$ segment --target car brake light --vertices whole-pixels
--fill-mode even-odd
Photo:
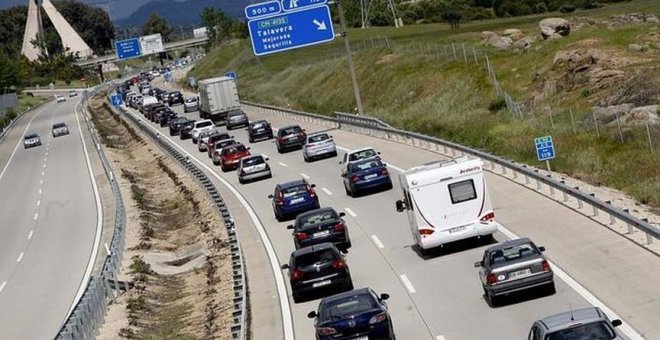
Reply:
[[[387,175],[389,174],[387,168],[386,170],[385,168],[381,170],[381,175]]]
[[[294,270],[291,277],[292,280],[295,281],[301,280],[303,277],[303,272],[298,270]]]
[[[370,319],[369,324],[374,324],[379,323],[385,320],[387,317],[385,312],[384,312],[374,316]]]
[[[315,190],[313,188],[309,187],[308,188],[308,192],[311,198],[315,198],[316,196]]]
[[[319,327],[317,330],[319,334],[319,335],[323,335],[323,336],[336,334],[336,330],[334,328],[330,327]]]
[[[308,238],[308,234],[303,232],[300,232],[296,233],[296,238],[299,240],[304,240]]]
[[[354,182],[356,182],[360,180],[360,176],[358,175],[354,175],[351,177],[351,181]]]
[[[429,235],[433,234],[435,230],[431,229],[420,229],[419,232],[420,235]]]
[[[542,263],[543,271],[546,272],[551,270],[549,263],[545,260]]]
[[[277,199],[276,200],[276,205],[283,205],[284,203],[283,193],[282,195],[281,191],[278,195]]]
[[[480,219],[481,223],[485,223],[490,222],[494,220],[495,216],[494,212],[491,212],[485,215]]]
[[[345,230],[345,227],[343,222],[338,222],[340,223],[335,224],[334,229],[334,231],[339,232],[341,232]]]
[[[333,268],[338,269],[342,269],[346,268],[346,263],[342,260],[337,260],[332,264]]]
[[[488,274],[486,279],[488,284],[493,284],[497,282],[497,278],[495,274],[493,273],[489,273],[491,274]]]

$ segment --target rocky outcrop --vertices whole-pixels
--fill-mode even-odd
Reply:
[[[484,31],[482,34],[482,38],[484,43],[495,47],[499,49],[508,49],[513,45],[513,40],[509,37],[501,36],[494,32],[488,31]]]
[[[521,29],[510,28],[503,31],[502,36],[509,37],[514,41],[520,40],[521,39],[525,36]]]
[[[633,108],[633,104],[626,103],[624,104],[614,105],[605,107],[599,106],[592,107],[592,111],[595,116],[600,124],[608,124],[615,121],[617,116],[621,117],[628,113]]]
[[[635,107],[629,103],[614,105],[605,107],[597,106],[592,108],[592,112],[601,125],[617,125],[617,116],[619,119],[619,124],[631,126],[638,126],[647,124],[652,125],[660,125],[660,117],[657,115],[660,109],[660,105],[654,105]]]
[[[485,31],[481,33],[483,43],[500,49],[528,49],[535,40],[533,37],[527,36],[519,29],[511,28],[503,31],[501,35],[495,32],[489,31]]]
[[[656,14],[642,13],[630,13],[626,14],[621,14],[608,17],[604,22],[605,25],[609,27],[637,24],[648,23],[660,23],[660,18]]]
[[[627,125],[643,125],[647,124],[652,125],[656,125],[660,124],[660,119],[658,113],[660,109],[660,105],[651,105],[649,106],[638,107],[631,110],[623,116],[623,123]]]
[[[559,37],[568,36],[571,30],[571,25],[567,20],[560,18],[547,18],[540,21],[539,25],[543,39],[547,39],[551,37],[555,38]]]

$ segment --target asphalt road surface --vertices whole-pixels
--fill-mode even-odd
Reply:
[[[164,138],[173,142],[234,186],[249,203],[266,229],[280,263],[285,263],[294,249],[291,232],[285,228],[290,222],[276,222],[268,195],[272,192],[276,184],[303,177],[316,184],[321,206],[331,206],[347,213],[345,217],[353,245],[346,258],[356,287],[372,287],[377,293],[386,292],[392,296],[388,302],[397,338],[406,340],[411,339],[525,339],[533,321],[552,314],[600,303],[564,272],[556,268],[556,294],[548,296],[538,292],[523,293],[508,299],[501,307],[492,308],[485,300],[474,262],[480,260],[486,245],[481,242],[468,242],[455,247],[449,247],[433,256],[423,257],[411,247],[412,239],[405,215],[395,212],[394,203],[402,195],[396,187],[392,190],[355,198],[347,197],[340,176],[339,157],[305,163],[300,150],[278,155],[272,140],[249,144],[244,129],[231,130],[229,134],[250,147],[253,154],[260,153],[268,156],[273,175],[271,179],[240,185],[235,172],[224,173],[189,140],[182,141],[177,137],[169,137],[168,130],[149,123]],[[391,174],[396,177],[402,169],[430,161],[429,153],[408,146],[374,139],[342,131],[332,130],[340,155],[347,150],[371,145],[382,151],[384,160],[389,163]],[[507,181],[488,175],[496,213],[526,217],[525,204],[547,200],[524,189],[512,196],[499,181]],[[295,304],[290,297],[290,287],[286,279],[296,339],[314,339],[313,323],[305,315],[318,306],[318,300]],[[265,118],[272,122],[274,128],[292,123],[299,123],[310,132],[321,130],[323,127],[291,121],[284,118],[248,112],[250,119]],[[499,241],[517,236],[503,226],[494,238]],[[183,114],[182,106],[174,106],[179,115],[193,119],[199,119],[197,112]],[[557,216],[557,222],[563,223],[562,218],[583,219],[579,214],[566,212],[565,216]],[[562,257],[562,252],[549,247],[547,253],[550,259]],[[636,333],[626,324],[632,338],[637,338]],[[620,236],[606,234],[618,242]],[[516,208],[517,201],[521,201],[519,212]],[[144,122],[144,117],[136,113]]]
[[[98,225],[98,207],[94,187],[91,180],[75,110],[80,97],[73,97],[62,103],[52,102],[22,117],[0,146],[0,339],[52,339],[57,333],[78,294],[88,269]],[[42,145],[28,149],[23,148],[23,136],[25,132],[35,132],[41,137]],[[65,122],[71,131],[69,135],[52,138],[51,124]]]

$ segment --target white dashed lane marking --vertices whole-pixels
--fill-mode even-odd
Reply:
[[[326,188],[324,186],[321,190],[328,195],[332,195],[332,192]]]
[[[416,291],[414,287],[411,282],[405,274],[401,274],[400,277],[407,290],[411,293],[415,293]]]
[[[282,162],[278,162],[279,165],[283,167],[288,167],[288,165]]]
[[[309,179],[310,177],[310,176],[304,173],[301,173],[301,176],[305,179]]]
[[[2,291],[5,287],[7,283],[7,281],[4,281],[4,283],[3,281],[1,285],[0,283],[0,292],[2,292]]]
[[[31,230],[28,235],[27,239],[30,240],[32,237],[34,232],[35,231]]]
[[[382,242],[376,235],[372,235],[371,237],[374,242],[378,248],[384,248],[384,244]]]
[[[38,213],[35,213],[34,218],[34,220],[37,220],[38,218]]]
[[[41,202],[39,199],[37,202],[37,207],[39,207],[41,203]]]
[[[22,259],[24,255],[24,252],[21,252],[18,257],[16,261],[16,262],[20,262]]]
[[[357,217],[357,214],[351,209],[347,207],[346,206],[345,210],[350,216],[354,218]]]

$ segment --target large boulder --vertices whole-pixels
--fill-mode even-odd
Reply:
[[[563,36],[569,36],[571,28],[570,24],[567,20],[560,18],[546,18],[539,22],[539,26],[541,30],[541,33],[544,39],[546,39],[554,34],[557,34]]]
[[[658,117],[658,113],[660,109],[660,105],[651,105],[631,109],[628,113],[624,115],[623,119],[623,123],[627,125],[643,125],[647,124],[652,125],[656,125],[660,124],[660,118]]]
[[[509,37],[514,41],[518,41],[518,40],[523,38],[524,37],[524,33],[519,29],[511,28],[512,29],[508,29],[504,30],[502,36]]]
[[[615,105],[605,107],[601,106],[592,107],[592,112],[596,117],[600,124],[607,124],[615,121],[617,116],[621,117],[629,113],[633,109],[633,105],[628,103],[623,104]]]
[[[493,32],[488,31],[484,31],[482,34],[482,38],[485,44],[493,46],[500,49],[507,49],[511,48],[514,40],[509,37],[503,37]]]

